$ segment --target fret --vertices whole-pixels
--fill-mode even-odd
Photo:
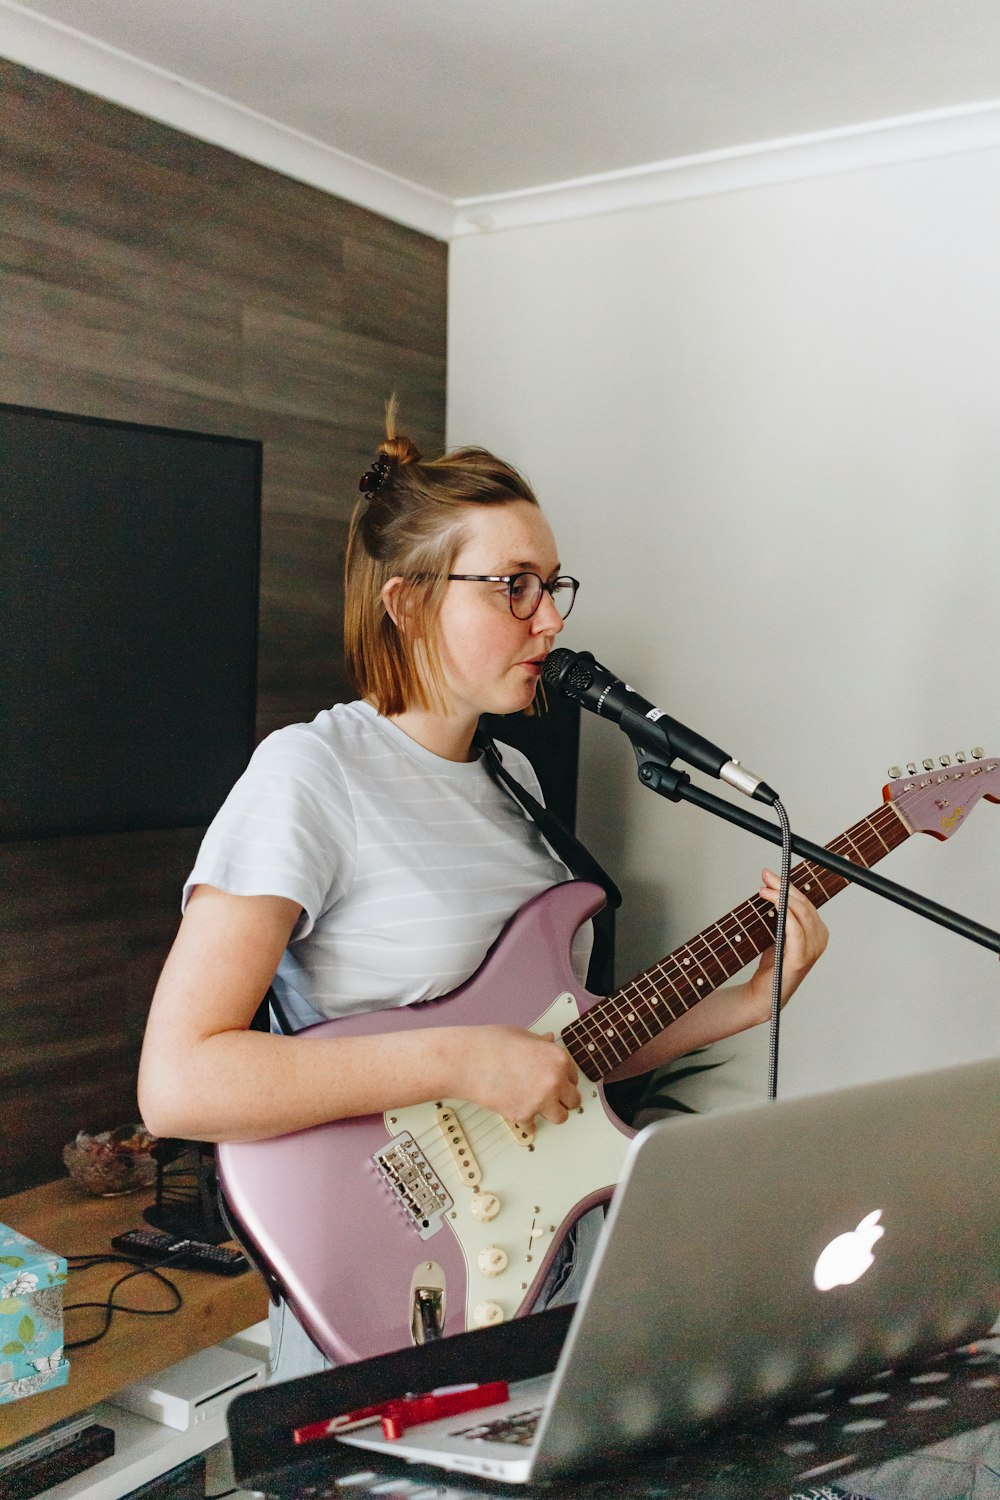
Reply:
[[[661,967],[661,971],[666,982],[670,984],[677,1001],[685,1011],[689,1010],[697,997],[690,975],[679,962],[676,954],[671,954]]]
[[[776,908],[755,894],[673,952],[641,972],[561,1031],[562,1038],[582,1073],[594,1082],[604,1077],[773,944]],[[892,804],[885,804],[825,847],[866,869],[907,839],[911,831]],[[818,908],[851,883],[846,878],[805,860],[790,870],[790,881],[806,894]]]
[[[723,940],[721,926],[713,930],[711,936],[706,942],[704,957],[698,961],[707,981],[712,987],[716,987],[745,965],[748,959],[740,954],[738,948],[734,954],[734,946]],[[705,988],[700,976],[695,976],[695,984],[699,992]]]
[[[748,914],[749,902],[745,902],[739,907],[735,908],[731,915],[738,923],[742,929],[741,933],[737,938],[737,944],[745,937],[751,948],[759,954],[760,950],[755,948],[754,941],[748,927],[743,919],[743,912]],[[749,959],[743,958],[743,966],[747,963]]]
[[[637,1048],[629,1046],[616,1024],[601,1024],[599,1029],[602,1046],[613,1053],[615,1063],[622,1061],[631,1055]]]
[[[675,1010],[663,990],[655,989],[653,981],[645,980],[650,993],[641,992],[643,1000],[649,1008],[649,1019],[659,1031],[670,1023],[663,1020],[663,1011],[654,1011],[655,1005],[660,1005],[674,1023],[679,1016],[684,1016],[685,1006],[678,1003],[678,996],[672,996],[679,1010]],[[642,979],[640,974],[640,981],[632,980],[630,989],[639,990],[639,984]]]
[[[822,870],[811,862],[805,862],[799,867],[802,872],[802,877],[793,881],[802,892],[807,895],[817,907],[829,898],[822,880]],[[820,898],[816,899],[817,886]],[[796,874],[792,871],[790,879]]]
[[[849,834],[845,834],[841,840],[851,852],[847,857],[851,857],[853,862],[863,865],[867,868],[867,864],[862,850],[860,846],[851,838]]]
[[[682,1015],[688,1008],[688,1004],[682,989],[677,983],[670,970],[676,968],[676,963],[672,956],[668,956],[645,972],[642,977],[654,987],[658,996],[663,996],[662,983],[668,984],[673,993],[674,1001],[679,1004]],[[657,977],[661,982],[661,986],[657,988],[656,983]],[[672,1011],[672,1015],[677,1018]]]
[[[736,940],[728,935],[724,928],[724,921],[718,924],[720,934],[730,949],[734,959],[739,961],[742,967],[743,961],[740,956],[740,951],[738,945],[738,935]]]
[[[594,1082],[608,1075],[622,1059],[608,1057],[603,1047],[595,1040],[577,1032],[580,1021],[563,1029],[562,1036],[571,1055],[583,1074]]]
[[[772,928],[769,924],[775,920],[775,909],[758,896],[745,903],[748,919],[745,929],[754,950],[750,957],[760,956],[773,942],[774,936]],[[743,959],[745,964],[750,959]]]
[[[638,986],[633,985],[618,992],[623,1004],[629,1007],[626,1014],[626,1019],[630,1024],[635,1023],[645,1028],[647,1034],[642,1040],[647,1040],[660,1029],[659,1019],[651,1008],[650,999]]]
[[[693,962],[701,971],[701,978],[694,977],[695,986],[701,987],[705,981],[710,979],[709,971],[695,956],[692,950],[693,944],[698,939],[692,939],[682,952],[686,955],[681,958],[681,964],[688,970]],[[712,988],[717,987],[719,981],[715,981]]]
[[[660,991],[646,981],[648,992],[642,988],[643,979],[640,975],[637,980],[632,981],[617,994],[626,998],[635,1000],[646,1007],[648,1014],[647,1024],[653,1027],[652,1035],[659,1031],[665,1023],[661,1019],[662,1013],[654,1010],[655,1006],[661,1003],[672,1019],[677,1019],[677,1015]]]
[[[623,1009],[621,1015],[621,1024],[627,1027],[630,1033],[636,1049],[650,1039],[651,1033],[647,1032],[646,1036],[640,1036],[636,1029],[637,1015],[633,1006],[627,1010]]]
[[[640,997],[641,1013],[637,1011],[637,1018],[646,1030],[644,1041],[650,1039],[657,1034],[661,1028],[659,1017],[654,1013],[648,997]]]

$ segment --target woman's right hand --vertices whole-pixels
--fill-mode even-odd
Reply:
[[[553,1033],[538,1034],[509,1025],[484,1025],[449,1029],[449,1034],[456,1046],[458,1065],[454,1094],[482,1106],[511,1121],[528,1124],[538,1115],[555,1124],[565,1123],[570,1112],[580,1107],[581,1097],[577,1084],[578,1070],[567,1050],[554,1039]]]

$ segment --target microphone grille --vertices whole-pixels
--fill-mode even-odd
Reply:
[[[573,663],[565,674],[563,680],[564,686],[570,689],[582,691],[590,687],[593,681],[593,673],[588,664],[582,661],[578,660]]]
[[[586,690],[593,681],[593,658],[587,653],[577,653],[564,648],[558,648],[550,653],[544,665],[542,675],[544,681],[558,687],[570,697],[576,692]]]
[[[574,653],[564,648],[559,648],[550,652],[544,663],[542,673],[543,681],[550,684],[558,685],[571,661]]]

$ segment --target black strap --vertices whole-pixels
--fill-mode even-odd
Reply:
[[[482,752],[488,773],[517,800],[537,825],[546,840],[576,877],[592,882],[604,889],[608,907],[595,918],[595,948],[588,980],[601,993],[608,993],[612,987],[614,928],[612,913],[622,905],[622,895],[616,884],[590,852],[556,816],[528,792],[506,769],[493,739],[481,728],[476,731],[473,744]],[[283,1034],[294,1034],[294,1029],[271,988],[251,1022],[252,1029],[271,1031],[273,1021]]]
[[[593,882],[603,888],[610,908],[617,909],[622,903],[621,893],[615,883],[590,852],[560,820],[514,779],[504,766],[495,742],[480,728],[475,735],[473,743],[483,753],[486,767],[493,779],[504,786],[524,808],[540,829],[544,837],[576,877]]]

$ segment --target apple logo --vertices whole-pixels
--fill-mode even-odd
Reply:
[[[822,1292],[837,1286],[853,1283],[873,1264],[872,1246],[886,1232],[878,1222],[882,1212],[879,1208],[863,1218],[855,1229],[836,1237],[823,1249],[815,1264],[813,1278],[816,1288]]]

